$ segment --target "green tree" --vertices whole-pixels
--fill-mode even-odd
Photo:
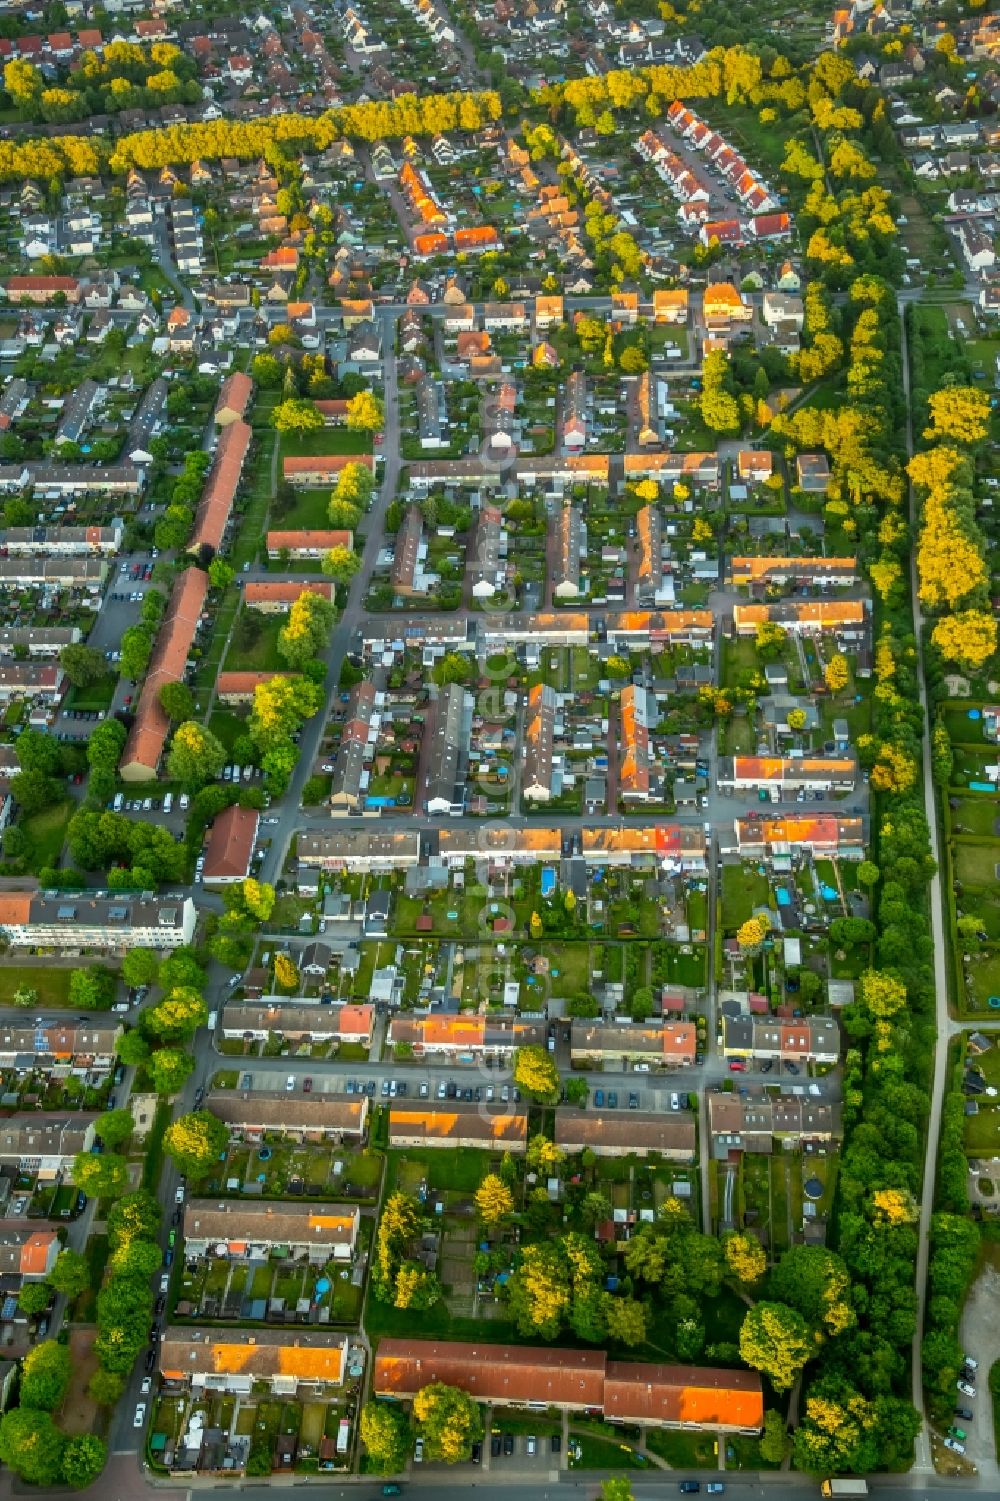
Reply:
[[[321,562],[322,571],[340,584],[346,584],[354,577],[361,565],[361,560],[357,554],[343,546],[335,546],[326,552]]]
[[[119,673],[123,679],[138,681],[144,677],[149,664],[152,648],[151,632],[141,626],[131,626],[123,632],[119,643],[121,655],[119,662]]]
[[[765,1412],[763,1433],[760,1442],[761,1458],[771,1465],[780,1464],[784,1457],[787,1444],[787,1438],[784,1418],[780,1412],[770,1409]]]
[[[18,1306],[29,1317],[37,1317],[48,1307],[52,1296],[50,1287],[44,1282],[24,1282],[18,1292]]]
[[[601,1482],[601,1501],[634,1501],[634,1494],[630,1480],[626,1477],[613,1477]]]
[[[190,948],[183,947],[176,950],[160,963],[157,979],[165,993],[178,988],[198,988],[205,984],[205,974],[194,951]]]
[[[159,691],[159,704],[169,719],[177,722],[190,719],[194,711],[194,697],[190,688],[181,681],[163,683]]]
[[[227,761],[227,751],[214,733],[193,719],[179,724],[174,732],[167,760],[168,776],[193,790],[218,777]]]
[[[114,1147],[123,1143],[131,1137],[134,1127],[134,1123],[131,1110],[123,1108],[105,1112],[100,1118],[100,1135],[105,1145]]]
[[[76,687],[84,688],[100,681],[108,675],[108,665],[102,653],[81,643],[73,643],[61,649],[59,661],[68,680]]]
[[[515,1052],[513,1076],[516,1085],[534,1099],[547,1103],[555,1103],[560,1093],[560,1081],[558,1069],[554,1059],[545,1048],[538,1046],[519,1047]]]
[[[229,1136],[226,1125],[206,1110],[179,1116],[166,1131],[164,1139],[165,1150],[179,1170],[196,1179],[203,1178],[225,1150]]]
[[[69,1348],[53,1339],[46,1339],[35,1345],[23,1359],[20,1398],[22,1406],[52,1412],[61,1406],[70,1382],[72,1363]]]
[[[208,1008],[206,1001],[195,989],[185,987],[172,990],[157,1006],[146,1011],[142,1019],[144,1029],[156,1036],[166,1040],[190,1040],[197,1030],[207,1022]]]
[[[362,1410],[360,1420],[360,1432],[370,1467],[377,1474],[391,1474],[400,1472],[405,1468],[409,1453],[410,1433],[405,1413],[397,1405],[376,1401],[368,1401]]]
[[[71,1300],[75,1298],[89,1286],[90,1278],[90,1265],[85,1255],[70,1248],[64,1248],[59,1253],[47,1280],[53,1289]]]
[[[424,1387],[415,1395],[412,1405],[414,1419],[424,1439],[425,1455],[428,1460],[454,1463],[469,1460],[472,1444],[483,1437],[483,1425],[479,1405],[473,1397],[463,1391],[440,1382],[434,1382]]]
[[[75,1489],[85,1489],[93,1483],[103,1470],[107,1457],[107,1445],[101,1437],[95,1434],[82,1434],[68,1438],[63,1454],[62,1469],[65,1482]]]
[[[129,987],[149,986],[156,977],[159,963],[158,957],[152,949],[141,947],[136,947],[127,951],[122,960],[121,967],[122,978]]]
[[[212,587],[222,592],[232,584],[235,578],[235,571],[231,564],[219,557],[214,557],[210,563],[208,569],[209,578]]]
[[[159,1048],[152,1056],[149,1063],[149,1070],[155,1091],[161,1095],[172,1095],[180,1090],[194,1069],[195,1063],[192,1056],[179,1049],[169,1048]]]
[[[138,1189],[119,1198],[110,1208],[107,1219],[107,1226],[110,1244],[114,1247],[132,1239],[154,1239],[159,1233],[161,1211],[154,1195],[145,1189]]]
[[[72,1180],[76,1187],[91,1197],[100,1198],[118,1197],[126,1188],[128,1180],[127,1160],[117,1154],[105,1153],[100,1155],[88,1152],[77,1154],[73,1162]]]
[[[150,1055],[150,1045],[139,1030],[133,1030],[124,1034],[118,1044],[118,1056],[121,1062],[128,1066],[138,1067],[145,1063]]]
[[[97,966],[92,966],[86,969],[79,969],[71,971],[69,987],[69,997],[71,1005],[82,1010],[97,1010],[106,1009],[111,1003],[114,992],[114,977],[109,971]]]
[[[28,1483],[51,1488],[62,1478],[62,1460],[66,1440],[56,1427],[50,1413],[22,1405],[5,1413],[0,1421],[0,1459],[16,1474]]]
[[[740,1333],[740,1354],[745,1363],[765,1374],[776,1391],[788,1391],[813,1351],[814,1346],[804,1319],[793,1309],[781,1303],[758,1302],[745,1316]]]
[[[273,427],[280,433],[290,433],[300,436],[321,429],[325,422],[314,402],[303,398],[289,398],[275,407],[272,418]]]

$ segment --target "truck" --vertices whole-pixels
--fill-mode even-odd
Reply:
[[[867,1482],[863,1479],[842,1479],[833,1478],[824,1480],[821,1484],[821,1496],[830,1498],[849,1497],[863,1497],[869,1494]]]
[[[338,1455],[345,1455],[348,1451],[350,1436],[350,1421],[346,1418],[342,1418],[339,1423],[336,1447],[336,1451]]]

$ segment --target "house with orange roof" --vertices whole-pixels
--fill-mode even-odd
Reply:
[[[728,561],[728,582],[736,587],[748,587],[754,594],[770,588],[806,585],[826,589],[833,587],[854,587],[858,582],[858,566],[856,557],[807,557],[731,556]]]
[[[353,532],[345,529],[301,529],[297,530],[272,530],[265,535],[269,558],[276,558],[285,552],[293,559],[319,559],[332,549],[342,547],[351,550],[353,546]]]
[[[652,478],[662,483],[675,484],[679,482],[707,489],[719,489],[721,470],[718,456],[715,452],[669,453],[640,452],[624,455],[624,472],[626,481],[634,482],[646,478]]]
[[[750,322],[753,317],[753,305],[743,299],[738,289],[726,281],[707,284],[703,293],[703,318],[708,331],[728,331],[733,324]]]
[[[266,254],[259,263],[262,270],[280,273],[293,273],[297,271],[299,262],[299,250],[294,246],[280,246]]]
[[[524,765],[521,787],[522,796],[530,802],[545,802],[557,794],[557,770],[554,752],[558,697],[551,685],[538,683],[529,690],[524,729]]]
[[[223,809],[214,820],[205,849],[203,876],[204,883],[227,884],[245,880],[250,874],[259,824],[259,814],[256,810],[235,804]]]
[[[720,790],[734,792],[767,790],[775,800],[801,792],[828,793],[853,791],[856,783],[858,770],[856,761],[851,756],[834,756],[820,757],[807,755],[799,757],[740,756],[720,758],[717,781]]]
[[[361,1213],[357,1205],[291,1200],[272,1202],[191,1198],[186,1201],[183,1214],[183,1236],[186,1257],[224,1256],[231,1261],[266,1260],[280,1247],[282,1256],[322,1266],[329,1260],[350,1261],[355,1252]]]
[[[490,1017],[480,1014],[449,1014],[437,1013],[424,1017],[394,1016],[389,1024],[388,1041],[393,1047],[404,1046],[416,1057],[468,1061],[485,1058],[504,1061],[519,1046],[546,1046],[546,1029],[544,1024],[506,1016]]]
[[[502,1105],[493,1110],[486,1103],[455,1101],[423,1103],[391,1102],[389,1112],[389,1146],[393,1149],[416,1149],[432,1147],[454,1148],[465,1147],[523,1155],[527,1146],[528,1117],[526,1111]]]
[[[865,853],[864,823],[860,817],[841,818],[831,813],[811,817],[806,815],[775,818],[753,816],[735,819],[732,837],[723,830],[719,833],[720,851],[738,853],[741,857],[770,859],[779,856],[806,856],[862,860]]]
[[[252,443],[253,429],[248,423],[238,417],[222,427],[215,454],[196,513],[194,530],[188,546],[188,552],[198,555],[202,548],[209,548],[214,555],[222,546]]]
[[[741,482],[751,485],[760,485],[772,476],[774,463],[773,454],[768,450],[740,449],[737,455],[736,464],[737,477]]]
[[[40,1281],[46,1278],[52,1269],[62,1247],[55,1227],[37,1227],[7,1221],[0,1228],[0,1275],[25,1282]],[[7,1283],[4,1288],[9,1292],[14,1284]]]
[[[265,1327],[202,1330],[195,1326],[168,1326],[164,1331],[158,1349],[160,1377],[166,1394],[221,1392],[248,1398],[260,1384],[275,1396],[294,1399],[301,1389],[311,1396],[335,1393],[343,1386],[347,1367],[348,1335],[321,1328],[272,1329]]]
[[[254,382],[250,376],[239,370],[228,375],[222,385],[215,409],[214,418],[216,425],[221,428],[238,421],[245,421],[254,392]]]
[[[626,804],[661,799],[664,793],[663,779],[651,748],[651,732],[659,722],[660,712],[654,693],[630,683],[622,690],[619,702],[619,795]]]
[[[738,604],[733,607],[734,630],[737,636],[755,635],[759,624],[769,622],[779,625],[789,633],[800,636],[833,633],[847,640],[863,640],[867,632],[867,606],[864,600],[831,601],[823,600],[781,601],[770,604]]]
[[[335,598],[335,585],[328,579],[302,579],[281,581],[254,581],[246,583],[243,588],[243,598],[245,607],[264,614],[285,614],[304,593],[315,594],[332,603]]]
[[[155,779],[169,729],[169,720],[159,702],[160,689],[165,683],[183,681],[191,649],[194,644],[208,592],[208,575],[199,568],[193,567],[181,573],[175,580],[166,612],[155,641],[153,652],[136,708],[134,721],[121,757],[119,772],[123,781],[146,781]]]
[[[218,674],[216,682],[216,693],[220,702],[229,706],[248,705],[252,704],[256,688],[278,676],[289,676],[287,673],[275,671],[223,671]]]
[[[572,1064],[587,1067],[606,1065],[623,1069],[633,1063],[646,1063],[652,1068],[686,1067],[694,1064],[697,1050],[697,1029],[693,1023],[684,1022],[644,1023],[608,1023],[575,1019],[571,1022],[570,1051]]]
[[[701,826],[662,823],[651,826],[637,827],[625,825],[620,828],[604,827],[582,830],[581,853],[587,868],[615,866],[636,866],[672,874],[703,874],[707,869],[707,841]]]
[[[222,1011],[220,1023],[223,1037],[229,1040],[249,1040],[264,1043],[271,1037],[277,1037],[290,1044],[311,1043],[357,1043],[370,1047],[374,1029],[375,1011],[371,1004],[353,1004],[318,1006],[312,1001],[300,1001],[283,996],[262,996],[259,1000],[227,1004]],[[301,971],[309,973],[307,954],[310,948],[328,946],[319,943],[302,949]]]
[[[649,649],[657,650],[661,644],[679,644],[698,645],[712,642],[715,620],[712,610],[680,610],[631,610],[609,613],[606,617],[607,644],[614,650]]]
[[[335,455],[291,456],[283,458],[282,474],[285,481],[296,487],[310,488],[334,483],[342,470],[349,464],[358,464],[371,470],[373,466],[372,455]]]
[[[534,308],[536,330],[543,331],[557,325],[562,324],[565,318],[564,299],[562,295],[536,295]]]
[[[457,229],[454,234],[453,241],[456,252],[479,253],[502,248],[502,243],[496,227],[489,225]]]
[[[764,1421],[764,1397],[760,1374],[752,1371],[610,1360],[604,1351],[492,1344],[480,1341],[466,1343],[408,1339],[382,1339],[374,1362],[373,1389],[377,1396],[397,1401],[409,1400],[426,1386],[437,1382],[463,1390],[481,1403],[520,1409],[544,1406],[567,1412],[601,1412],[609,1421],[695,1431],[757,1434]]]
[[[656,289],[653,293],[653,323],[687,326],[689,311],[689,294],[686,288],[679,289]]]

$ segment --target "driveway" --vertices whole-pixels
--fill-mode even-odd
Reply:
[[[1000,1318],[1000,1271],[988,1264],[978,1278],[966,1302],[961,1324],[961,1338],[965,1354],[980,1362],[975,1382],[978,1394],[975,1400],[965,1398],[956,1393],[956,1404],[971,1406],[975,1415],[972,1421],[953,1420],[966,1431],[966,1458],[976,1466],[982,1481],[994,1492],[1000,1479],[995,1447],[991,1398],[989,1390],[989,1372],[996,1355],[996,1332]]]

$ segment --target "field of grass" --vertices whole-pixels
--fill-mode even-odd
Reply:
[[[329,515],[330,493],[328,489],[322,490],[306,489],[296,491],[294,502],[288,510],[283,510],[280,517],[272,518],[272,525],[283,530],[306,529],[323,529],[330,526]]]
[[[286,433],[281,436],[281,457],[341,455],[360,455],[372,453],[373,447],[371,435],[354,432],[344,427],[335,429],[322,429],[302,435]]]
[[[58,865],[65,838],[67,826],[75,810],[73,805],[68,799],[24,818],[21,825],[30,842],[29,866],[36,873],[45,867]]]
[[[732,933],[751,916],[755,907],[768,904],[769,888],[767,878],[756,867],[744,865],[724,865],[722,873],[722,925],[726,934]]]
[[[225,671],[273,671],[281,669],[285,665],[278,651],[278,637],[285,623],[284,617],[280,615],[263,615],[257,612],[244,611],[236,625],[224,665]]]
[[[959,841],[954,844],[954,870],[956,879],[964,885],[984,887],[990,885],[996,881],[997,866],[1000,865],[1000,844],[982,844],[974,842]]]
[[[973,834],[985,839],[989,839],[1000,834],[1000,804],[995,797],[984,795],[972,795],[956,799],[957,806],[951,809],[951,826],[953,834]]]
[[[15,993],[20,989],[31,989],[38,993],[38,1009],[70,1005],[69,992],[71,968],[50,966],[20,967],[5,963],[0,969],[0,1006],[13,1006]]]

